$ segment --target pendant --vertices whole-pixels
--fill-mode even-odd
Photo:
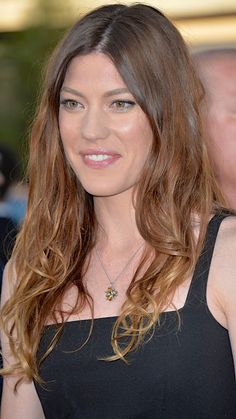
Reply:
[[[111,301],[115,298],[117,297],[118,293],[118,292],[113,286],[109,286],[105,292],[106,300]]]

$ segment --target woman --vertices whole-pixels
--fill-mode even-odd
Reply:
[[[83,17],[69,32],[52,57],[45,80],[45,89],[32,132],[29,169],[30,188],[28,213],[4,279],[2,316],[5,366],[2,408],[2,419],[15,418],[154,418],[209,419],[236,418],[236,405],[233,354],[236,350],[235,305],[236,286],[235,282],[236,220],[223,214],[221,195],[213,178],[201,137],[198,108],[202,92],[192,68],[186,47],[178,31],[162,13],[151,7],[138,4],[132,6],[116,5],[104,6]]]

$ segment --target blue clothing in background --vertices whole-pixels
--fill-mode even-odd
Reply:
[[[11,219],[14,224],[19,225],[21,224],[24,218],[26,210],[27,203],[27,199],[23,198],[20,198],[11,196],[7,198],[4,202],[1,202],[0,207],[0,217],[7,217]]]

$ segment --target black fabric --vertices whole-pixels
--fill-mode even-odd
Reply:
[[[182,328],[178,329],[178,320],[175,312],[166,312],[161,315],[161,326],[155,330],[153,337],[128,357],[129,365],[121,361],[109,362],[99,359],[112,353],[110,341],[112,327],[116,318],[95,319],[92,335],[84,347],[76,351],[84,342],[89,332],[90,320],[68,322],[56,347],[41,365],[40,374],[47,383],[46,387],[35,385],[42,404],[46,419],[215,419],[236,419],[236,388],[233,361],[228,332],[214,318],[207,307],[206,298],[206,288],[209,269],[218,229],[224,215],[214,217],[209,223],[206,243],[196,267],[184,307],[179,310]],[[38,358],[44,353],[56,330],[57,325],[50,325],[45,328],[39,349]]]

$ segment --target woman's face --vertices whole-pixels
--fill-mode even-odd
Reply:
[[[92,53],[87,55],[74,58],[69,67],[61,90],[59,120],[60,132],[65,152],[69,162],[85,190],[94,196],[110,196],[120,194],[128,190],[132,190],[138,181],[151,147],[153,139],[153,135],[150,125],[146,116],[134,99],[112,62],[107,56],[101,53]]]

